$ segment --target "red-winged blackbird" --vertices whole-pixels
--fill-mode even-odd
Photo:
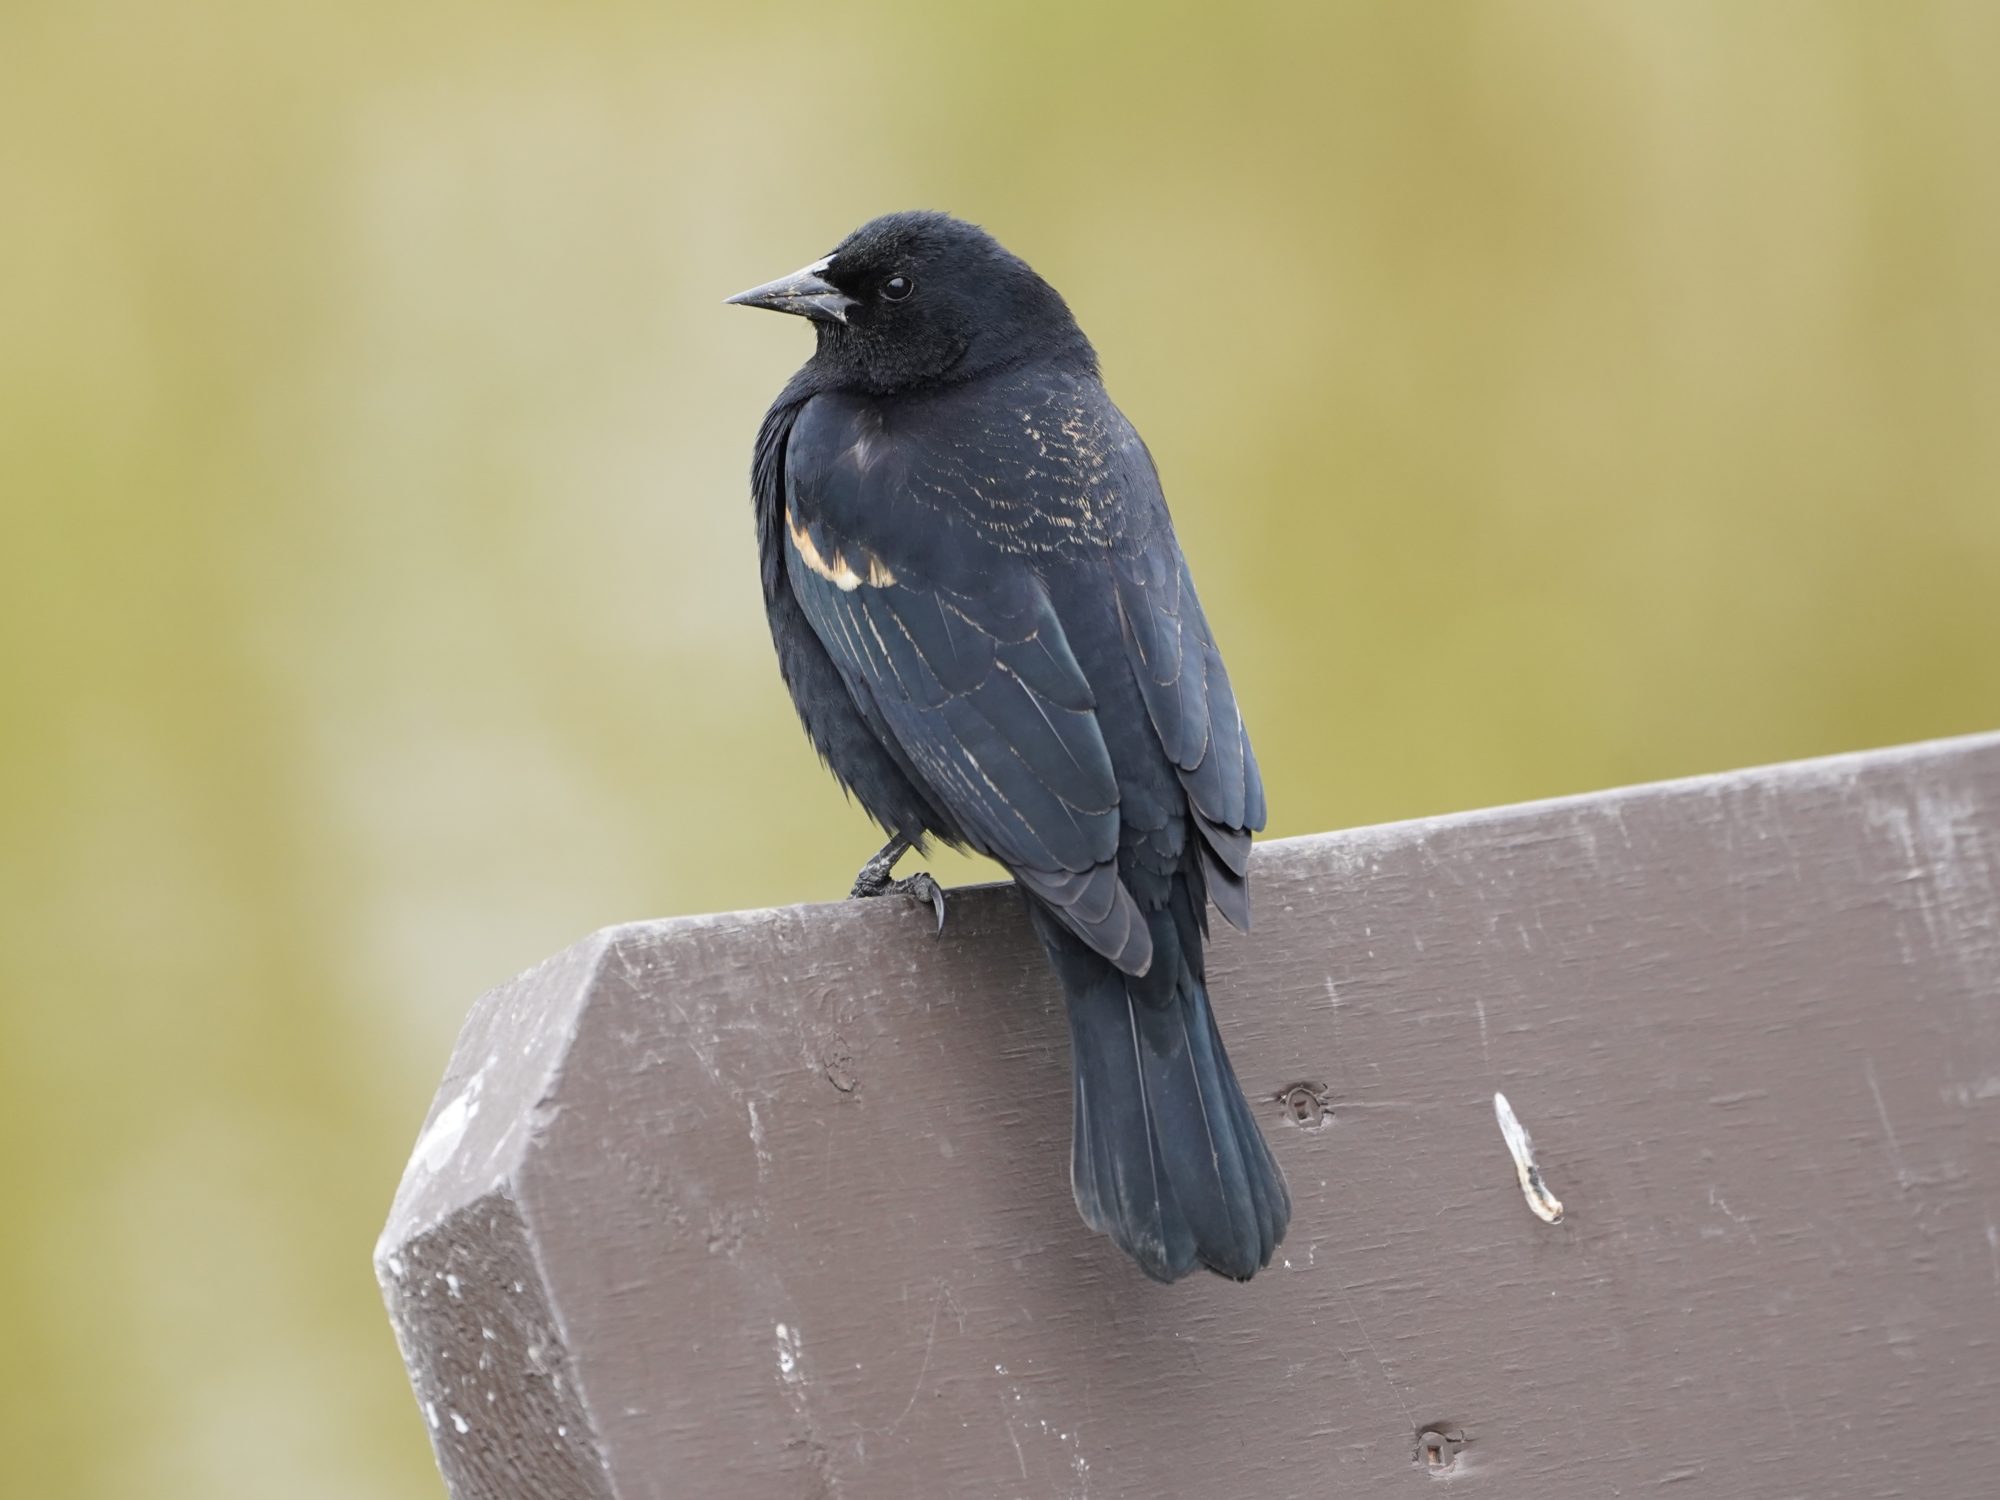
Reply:
[[[810,318],[818,349],[772,404],[757,438],[752,475],[766,607],[784,679],[820,756],[891,838],[857,881],[856,894],[881,892],[896,858],[930,836],[989,855],[1013,873],[1068,1000],[1074,1079],[1072,1186],[1081,1215],[1163,1282],[1200,1265],[1241,1280],[1268,1263],[1289,1222],[1290,1197],[1229,1064],[1204,992],[1208,901],[1240,929],[1250,922],[1246,870],[1252,834],[1266,819],[1261,780],[1225,669],[1173,531],[1151,454],[1103,389],[1094,351],[1056,291],[981,229],[937,213],[900,213],[873,220],[812,266],[729,300]]]

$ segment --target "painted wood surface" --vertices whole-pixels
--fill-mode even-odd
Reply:
[[[1226,1039],[1291,1182],[1297,1213],[1278,1261],[1252,1284],[1153,1285],[1075,1219],[1066,1179],[1070,1092],[1061,1006],[1010,890],[958,891],[941,940],[926,909],[884,900],[637,924],[604,931],[480,1000],[467,1022],[376,1253],[385,1296],[453,1497],[1291,1497],[1412,1493],[1442,1478],[1492,1496],[1982,1496],[1994,1492],[1985,1440],[2000,1402],[2000,736],[1985,736],[1259,846],[1254,936],[1217,932],[1212,986]],[[1532,1215],[1494,1115],[1499,1090],[1532,1136],[1560,1224]]]

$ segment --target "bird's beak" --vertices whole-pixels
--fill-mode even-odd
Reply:
[[[792,274],[729,297],[726,302],[795,314],[818,320],[846,322],[848,309],[856,303],[821,276],[832,261],[829,256]]]

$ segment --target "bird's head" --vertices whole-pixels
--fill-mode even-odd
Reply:
[[[824,385],[884,394],[957,383],[1038,356],[1075,359],[1094,369],[1094,357],[1062,298],[1026,264],[979,227],[936,212],[903,212],[876,218],[852,233],[830,254],[793,274],[728,298],[734,303],[803,315],[815,325],[819,344],[813,363]]]

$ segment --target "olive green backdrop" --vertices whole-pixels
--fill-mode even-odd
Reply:
[[[372,1282],[368,1253],[459,1017],[476,992],[599,924],[639,916],[837,897],[875,838],[812,762],[775,676],[759,607],[744,472],[759,414],[810,343],[803,326],[719,299],[813,258],[878,210],[938,205],[984,221],[1066,291],[1157,458],[1262,752],[1278,835],[1995,726],[2000,708],[2000,6],[1850,3],[943,6],[4,2],[0,34],[0,1119],[0,1489],[26,1497],[437,1497],[439,1488]]]

